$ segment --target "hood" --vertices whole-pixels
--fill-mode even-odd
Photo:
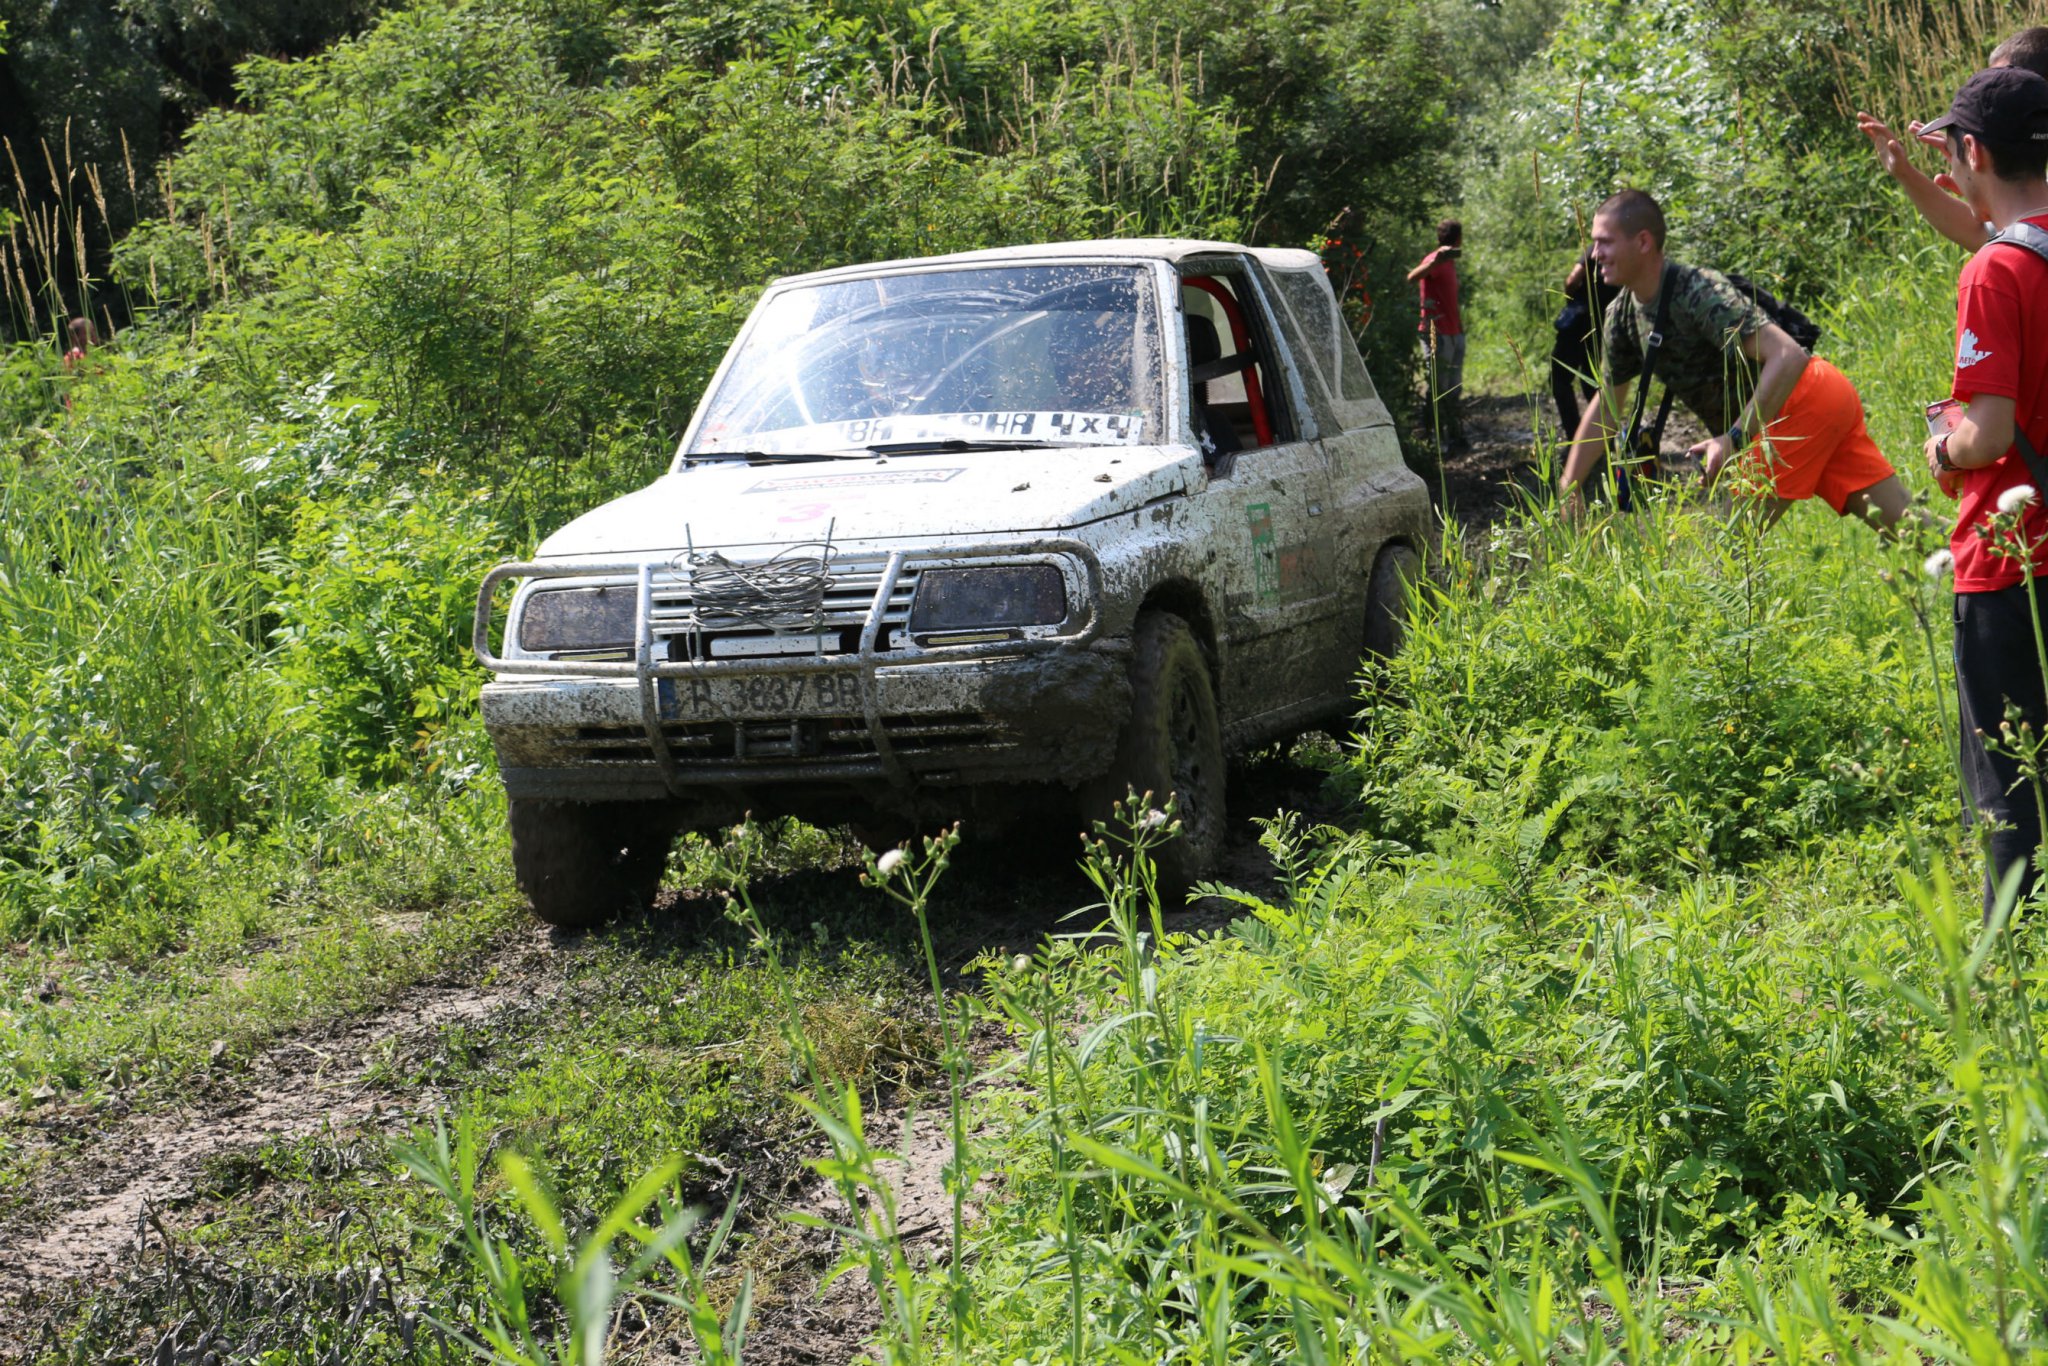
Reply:
[[[756,465],[735,461],[700,462],[579,517],[543,541],[538,557],[625,558],[684,549],[770,547],[823,539],[829,530],[835,543],[1060,531],[1137,509],[1206,481],[1202,463],[1189,447],[1100,447],[989,451]]]

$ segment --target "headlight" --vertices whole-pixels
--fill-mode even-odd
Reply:
[[[522,609],[519,628],[519,642],[526,651],[540,653],[630,648],[636,640],[637,586],[628,584],[589,588],[539,590],[528,596]]]
[[[914,636],[972,630],[989,630],[1058,624],[1066,618],[1068,610],[1064,575],[1056,565],[1035,564],[984,568],[927,570],[920,575],[909,619],[909,629]]]

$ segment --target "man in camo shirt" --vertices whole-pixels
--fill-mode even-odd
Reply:
[[[1714,436],[1692,447],[1708,489],[1738,454],[1771,491],[1763,498],[1767,526],[1794,502],[1818,496],[1836,511],[1890,529],[1909,505],[1904,487],[1867,432],[1860,398],[1846,377],[1824,360],[1812,357],[1717,271],[1672,263],[1668,275],[1673,291],[1653,374]],[[1641,190],[1626,190],[1601,205],[1593,223],[1593,254],[1606,281],[1623,289],[1607,309],[1604,331],[1606,366],[1599,399],[1582,416],[1559,484],[1568,506],[1577,508],[1581,487],[1626,421],[1629,384],[1641,374],[1645,344],[1655,326],[1659,294],[1667,278],[1664,217],[1654,198]]]

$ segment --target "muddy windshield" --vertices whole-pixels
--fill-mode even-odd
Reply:
[[[1133,445],[1160,442],[1164,411],[1157,314],[1150,273],[1137,266],[1043,265],[926,272],[824,284],[785,291],[764,303],[742,348],[708,399],[703,421],[685,455],[863,453],[871,449]]]

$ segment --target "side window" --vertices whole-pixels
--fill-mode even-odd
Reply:
[[[1315,435],[1328,435],[1344,428],[1330,397],[1334,389],[1335,319],[1331,311],[1304,310],[1293,296],[1307,293],[1297,287],[1304,282],[1313,289],[1321,282],[1300,272],[1277,271],[1255,261],[1252,275],[1294,362],[1294,370],[1314,423]]]
[[[1342,323],[1335,300],[1320,270],[1271,270],[1268,275],[1314,352],[1330,394],[1345,401],[1374,401],[1378,399],[1354,340]]]
[[[1188,360],[1196,437],[1213,456],[1252,450],[1295,440],[1302,427],[1287,386],[1273,362],[1264,322],[1245,277],[1233,270],[1207,270],[1182,277],[1181,298],[1189,350]]]

